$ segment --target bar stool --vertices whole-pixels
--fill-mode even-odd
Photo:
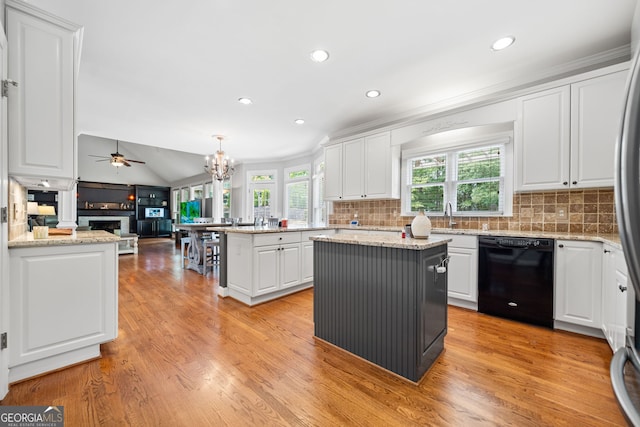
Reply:
[[[182,263],[182,267],[184,270],[185,266],[185,262],[188,258],[188,253],[186,252],[186,248],[189,243],[190,243],[190,237],[182,237],[181,240],[181,245]]]
[[[220,241],[217,237],[212,239],[207,239],[203,241],[204,246],[205,256],[203,272],[205,275],[209,269],[213,270],[214,264],[219,264]]]

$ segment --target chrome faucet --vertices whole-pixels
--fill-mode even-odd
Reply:
[[[448,224],[449,228],[453,228],[456,224],[456,223],[453,219],[452,215],[453,213],[452,208],[452,204],[449,200],[445,206],[444,217],[449,219]]]

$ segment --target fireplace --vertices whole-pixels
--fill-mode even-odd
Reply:
[[[94,230],[105,230],[115,234],[114,230],[120,229],[122,234],[127,234],[130,230],[130,222],[129,217],[123,216],[80,216],[78,219],[78,226],[85,227],[89,227]]]
[[[91,230],[104,230],[109,232],[115,234],[114,230],[118,229],[119,230],[121,226],[121,222],[118,220],[113,221],[113,220],[109,221],[103,220],[89,220],[88,222]]]

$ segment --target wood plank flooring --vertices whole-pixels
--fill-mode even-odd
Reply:
[[[2,405],[65,405],[66,426],[387,426],[498,426],[593,426],[626,425],[616,403],[609,380],[610,349],[604,340],[539,328],[450,307],[448,332],[444,352],[417,386],[313,338],[312,289],[252,308],[217,296],[217,273],[205,276],[180,268],[180,251],[169,238],[140,241],[140,255],[120,255],[119,338],[102,346],[102,358],[12,385]]]

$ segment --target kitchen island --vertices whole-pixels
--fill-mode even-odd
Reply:
[[[105,231],[77,231],[70,235],[57,235],[42,239],[34,239],[32,233],[28,233],[8,242],[10,270],[10,300],[8,340],[9,362],[9,381],[13,382],[100,357],[100,344],[116,339],[118,328],[118,244],[120,237]]]
[[[320,233],[333,234],[336,230],[330,230],[325,227],[291,227],[240,226],[215,228],[221,235],[220,260],[221,266],[219,292],[220,296],[229,296],[250,306],[266,302],[313,286],[313,243],[310,238]]]
[[[316,337],[414,382],[418,382],[443,350],[447,326],[447,238],[412,239],[393,236],[342,234],[332,236],[318,235],[310,238],[314,241],[314,320]]]

